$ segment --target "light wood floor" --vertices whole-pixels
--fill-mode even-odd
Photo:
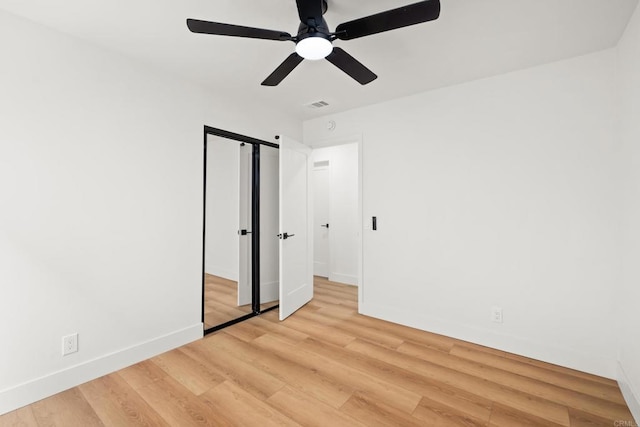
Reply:
[[[222,324],[240,317],[251,312],[251,305],[237,306],[238,297],[237,282],[227,279],[209,274],[205,274],[205,329]]]
[[[225,323],[243,316],[252,312],[251,304],[240,306],[237,305],[238,297],[238,282],[205,273],[205,317],[204,326],[205,330]],[[261,304],[261,310],[265,310],[270,307],[278,305],[278,301]]]
[[[327,426],[614,426],[615,420],[632,421],[631,416],[614,381],[359,315],[355,288],[316,278],[316,292],[312,302],[283,322],[278,322],[276,312],[270,312],[211,335],[201,340],[80,386],[1,417],[0,426],[22,422],[27,426],[125,426],[134,425],[211,426],[222,425],[257,426],[280,425]]]

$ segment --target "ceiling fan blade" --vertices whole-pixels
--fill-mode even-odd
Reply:
[[[326,2],[323,2],[323,0],[296,0],[299,17],[301,22],[306,25],[309,23],[309,20],[314,20],[316,25],[320,25],[322,22],[323,10],[326,6]]]
[[[332,53],[327,56],[326,59],[358,82],[363,85],[370,83],[378,77],[370,70],[342,49],[334,46]]]
[[[261,85],[266,86],[276,86],[300,64],[303,60],[303,58],[294,52],[281,63],[280,66],[261,83]]]
[[[271,30],[249,27],[214,22],[204,21],[193,19],[187,19],[187,25],[190,31],[194,33],[218,35],[273,40],[284,41],[288,41],[293,39],[289,33]]]
[[[440,0],[427,0],[402,7],[344,23],[337,26],[335,34],[338,39],[345,40],[349,40],[408,26],[437,19],[440,13]]]

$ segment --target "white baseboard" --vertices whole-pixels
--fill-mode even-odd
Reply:
[[[47,375],[4,390],[0,391],[0,415],[4,414],[58,393],[147,359],[162,353],[202,338],[203,334],[203,324],[199,323],[189,327],[136,345]]]
[[[640,425],[640,394],[637,393],[637,390],[629,379],[620,363],[618,363],[618,370],[617,381],[619,385],[625,400],[635,420],[636,424]]]
[[[553,364],[612,379],[616,376],[615,360],[590,354],[585,354],[566,347],[550,345],[546,343],[536,342],[517,336],[507,334],[471,325],[458,324],[431,316],[392,307],[383,306],[364,301],[359,304],[359,313],[369,316],[469,342],[485,346]]]
[[[329,276],[329,280],[335,282],[352,285],[358,286],[358,278],[357,276],[338,273],[330,273]]]

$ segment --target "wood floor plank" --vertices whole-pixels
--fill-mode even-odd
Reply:
[[[321,308],[323,308],[322,307],[318,305],[312,300],[311,302],[307,303],[304,307],[309,310],[317,310]],[[268,315],[268,313],[264,314],[267,315]]]
[[[38,427],[38,425],[32,410],[32,406],[26,406],[13,411],[1,416],[0,417],[0,427]]]
[[[333,297],[342,299],[344,301],[357,302],[357,298],[358,296],[357,291],[357,287],[354,286],[336,285],[325,284],[322,290],[321,295],[328,295]],[[354,289],[348,289],[352,287]]]
[[[281,323],[274,323],[262,317],[256,317],[250,320],[251,326],[256,328],[262,332],[276,335],[281,339],[286,341],[291,344],[296,344],[309,337],[308,335],[299,331],[287,327]]]
[[[331,327],[336,331],[340,331],[349,336],[357,337],[368,340],[377,344],[394,349],[402,344],[403,340],[388,332],[351,322],[343,318],[338,318],[327,315],[322,309],[315,312],[300,313],[300,317],[308,319],[312,322],[319,322]]]
[[[180,383],[194,394],[199,395],[225,381],[224,377],[208,367],[207,365],[189,356],[183,350],[177,349],[176,350],[164,353],[151,359],[154,363]]]
[[[225,317],[225,322],[242,316],[247,314],[251,312],[251,307],[241,306],[239,307],[229,302],[210,299],[205,302],[205,314],[209,313],[214,314],[219,317]]]
[[[424,427],[424,422],[404,412],[392,407],[381,401],[367,396],[367,393],[356,392],[340,409],[340,411],[366,424],[367,426],[388,427],[394,426],[399,427]]]
[[[351,304],[355,303],[356,301],[352,299],[353,293],[348,291],[343,287],[338,286],[334,286],[328,285],[330,286],[326,286],[321,295],[333,298],[338,298],[342,304],[347,301]]]
[[[331,281],[325,278],[314,276],[314,284],[318,286],[316,289],[323,292],[327,290],[332,290],[341,292],[349,295],[349,300],[356,301],[358,297],[359,287],[355,285],[352,285],[336,282]]]
[[[251,365],[255,365],[256,360],[262,356],[262,352],[254,346],[252,346],[247,342],[236,337],[226,330],[215,333],[209,336],[204,340],[192,345],[204,347],[207,351],[217,354],[217,352],[223,352],[226,354]]]
[[[424,397],[419,403],[413,414],[414,417],[436,424],[448,423],[455,425],[483,426],[487,425],[491,414],[492,402],[459,389],[439,387],[434,386],[424,392]]]
[[[408,414],[412,413],[421,399],[420,395],[397,386],[392,383],[381,380],[370,374],[355,370],[341,363],[339,359],[327,358],[305,350],[296,345],[290,345],[276,337],[268,334],[257,339],[255,343],[266,351],[274,352],[284,358],[318,372],[325,380],[338,385],[343,389],[364,393]]]
[[[349,334],[336,330],[330,326],[316,324],[318,323],[311,322],[301,317],[302,313],[298,313],[296,317],[292,316],[283,321],[284,325],[290,328],[306,334],[312,337],[319,338],[331,343],[341,346],[343,346],[351,342],[355,339],[354,335]]]
[[[279,411],[275,408],[254,397],[233,383],[226,381],[225,382],[201,395],[200,399],[216,413],[224,413],[226,418],[231,420],[235,425],[242,426],[299,426],[299,424]]]
[[[252,363],[234,356],[232,353],[222,350],[218,350],[214,347],[209,345],[190,345],[182,349],[186,354],[204,364],[223,378],[236,384],[258,399],[263,400],[270,396],[285,385],[281,380],[257,367]]]
[[[233,356],[245,360],[257,368],[273,375],[291,387],[311,395],[335,407],[339,407],[350,395],[331,382],[325,381],[315,373],[314,369],[306,367],[271,352],[265,352],[262,348],[237,340],[233,341],[233,337],[229,336],[224,340],[226,341],[222,347]]]
[[[494,404],[489,423],[489,426],[494,427],[558,427],[566,425],[556,423],[530,412],[520,411],[516,409],[498,404]]]
[[[162,417],[132,388],[118,374],[114,373],[79,386],[79,389],[103,423],[108,426],[169,426]]]
[[[275,338],[265,335],[254,341],[255,345],[264,353],[270,355],[260,357],[256,362],[266,369],[280,368],[277,373],[283,381],[293,388],[300,390],[335,408],[342,406],[354,392],[354,388],[346,385],[339,381],[332,375],[328,375],[314,366],[310,366],[297,354],[281,350],[281,346],[285,342],[280,340],[276,342]]]
[[[33,414],[39,427],[70,426],[84,426],[89,427],[100,426],[104,426],[104,424],[82,394],[78,388],[73,388],[40,401],[32,405]]]
[[[435,426],[470,427],[483,427],[488,425],[490,414],[490,410],[481,417],[471,415],[464,410],[451,406],[443,404],[441,402],[424,398],[413,413],[414,417],[422,421],[423,425]]]
[[[256,338],[260,337],[266,333],[265,329],[255,328],[253,323],[247,323],[247,321],[237,324],[225,329],[224,333],[231,335],[244,341],[249,342]]]
[[[352,319],[356,317],[360,317],[354,309],[341,306],[324,306],[326,307],[321,307],[316,310],[312,310],[316,313],[339,320],[347,320],[352,321]]]
[[[149,359],[121,370],[117,373],[135,390],[144,387],[169,375]]]
[[[332,427],[365,427],[366,425],[353,418],[305,393],[288,387],[285,387],[267,400],[269,404],[300,424],[307,427],[325,427],[329,425]]]
[[[316,297],[314,294],[314,299],[317,304],[321,304],[322,303],[328,305],[340,306],[349,307],[357,310],[357,301],[346,300],[341,297],[336,297],[325,294],[318,294]]]
[[[160,414],[167,423],[171,425],[188,427],[217,426],[221,425],[228,426],[234,425],[224,416],[223,412],[216,411],[205,404],[185,388],[178,381],[168,376],[142,388],[137,391],[142,397],[156,412]]]

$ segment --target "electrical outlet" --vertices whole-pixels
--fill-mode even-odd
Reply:
[[[502,323],[503,321],[503,311],[501,307],[492,307],[491,312],[491,317],[492,321],[498,323]]]
[[[65,356],[74,353],[78,351],[78,332],[70,335],[64,336],[62,339],[63,344],[63,348],[62,355]]]

